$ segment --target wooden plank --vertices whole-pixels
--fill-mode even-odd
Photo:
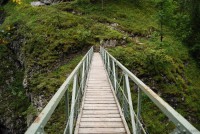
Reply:
[[[102,93],[112,93],[112,91],[108,89],[100,90],[87,90],[86,88],[86,93],[99,93],[97,92]]]
[[[123,128],[124,127],[122,123],[123,122],[82,122],[81,120],[80,124],[80,128]]]
[[[87,85],[88,88],[86,89],[110,89],[110,86],[109,85],[105,86],[103,86],[97,85],[99,86],[91,85]]]
[[[83,110],[83,114],[117,114],[120,112],[117,110]]]
[[[101,83],[109,84],[107,80],[98,80],[94,81],[88,81],[87,85],[88,84],[103,84]]]
[[[89,88],[85,90],[87,91],[110,91],[110,88],[109,88],[105,89],[107,88],[101,89],[95,88],[89,89]]]
[[[89,107],[97,106],[100,107],[116,107],[118,105],[114,104],[84,104],[84,106]]]
[[[97,90],[86,90],[86,94],[89,93],[111,93],[114,94],[109,90],[99,90],[101,91]]]
[[[92,107],[87,107],[85,105],[83,109],[86,110],[117,110],[119,108],[115,107],[100,107],[96,106]]]
[[[98,100],[94,100],[96,101],[86,101],[83,103],[88,104],[116,104],[116,102],[115,101],[107,100],[102,100],[104,101]]]
[[[103,92],[99,91],[101,92],[90,92],[88,93],[87,91],[86,95],[99,95],[97,96],[101,95],[103,96],[106,95],[112,95],[113,97],[113,93],[109,92]]]
[[[85,114],[87,115],[82,115],[82,118],[117,118],[121,117],[120,114],[101,114],[89,115]]]
[[[81,121],[84,122],[122,122],[122,119],[120,118],[81,118]]]
[[[92,90],[93,92],[93,90],[102,91],[106,90],[109,91],[111,90],[110,87],[89,87],[85,90],[90,91]]]
[[[113,134],[125,133],[125,129],[123,128],[79,128],[79,133],[82,134],[96,134],[101,133],[112,134],[115,133]]]
[[[93,99],[91,98],[96,99],[102,99],[100,98],[109,99],[114,99],[114,97],[112,96],[90,96],[86,95],[86,99]]]
[[[88,92],[90,93],[86,92],[86,95],[99,95],[97,96],[102,95],[112,95],[113,97],[113,93],[109,92]]]
[[[87,89],[109,89],[110,91],[110,86],[108,87],[98,86],[95,86],[91,87],[87,87]]]
[[[87,85],[96,86],[109,86],[110,88],[110,84],[108,82],[96,83],[98,82],[94,83],[87,83]]]
[[[104,101],[102,100],[109,101],[115,101],[115,99],[113,98],[85,98],[85,101]]]
[[[113,95],[103,96],[96,96],[86,95],[86,98],[114,98]]]
[[[112,95],[98,95],[100,96],[94,95],[86,95],[86,99],[87,98],[93,99],[91,98],[96,99],[100,99],[98,98],[102,99],[100,98],[109,99],[114,99],[114,96]]]
[[[91,81],[89,82],[96,81],[106,81],[107,83],[107,79],[95,79],[89,78],[89,81],[87,82]]]
[[[91,102],[89,103],[93,102],[96,103],[94,102],[101,103],[99,101],[103,102],[103,101],[107,102],[110,101],[112,103],[116,103],[114,98],[113,97],[111,98],[107,98],[103,97],[95,98],[89,97],[91,98],[85,98],[86,103]]]

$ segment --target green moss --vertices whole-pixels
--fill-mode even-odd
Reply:
[[[200,116],[199,115],[199,99],[198,99],[200,87],[199,82],[199,68],[195,65],[194,61],[190,58],[187,50],[180,42],[173,40],[173,38],[169,36],[169,40],[164,41],[161,45],[157,42],[148,41],[146,40],[145,44],[138,46],[134,44],[130,44],[124,47],[118,47],[110,49],[109,50],[112,54],[116,58],[124,65],[130,70],[134,73],[148,85],[153,88],[156,92],[160,94],[162,98],[166,101],[179,112],[191,122],[195,127],[199,128],[198,120]],[[143,115],[143,119],[146,125],[148,131],[155,133],[168,133],[173,130],[173,125],[167,126],[163,126],[159,125],[160,123],[164,124],[168,124],[170,122],[165,117],[162,121],[161,111],[157,109],[152,109],[152,104],[148,104],[144,98],[143,107],[144,108]],[[172,45],[175,43],[177,45]],[[187,109],[184,108],[187,107]]]
[[[198,120],[200,117],[199,98],[198,100],[200,83],[199,70],[195,63],[190,57],[188,53],[188,49],[184,47],[182,43],[173,37],[173,32],[169,32],[165,26],[166,32],[164,36],[164,42],[160,43],[159,38],[159,25],[156,20],[156,10],[153,1],[145,0],[137,6],[133,1],[126,0],[114,1],[105,1],[103,10],[100,1],[95,3],[75,1],[70,3],[62,3],[54,5],[41,7],[31,7],[28,0],[26,0],[24,4],[16,6],[10,3],[3,7],[9,15],[0,29],[5,31],[0,37],[0,42],[4,42],[0,50],[0,58],[5,56],[10,53],[5,45],[20,38],[25,40],[21,45],[21,53],[23,53],[25,58],[25,74],[31,74],[31,77],[29,90],[36,95],[44,94],[48,98],[54,94],[69,74],[80,60],[83,54],[77,54],[84,52],[90,45],[98,45],[102,40],[113,39],[121,40],[126,36],[128,44],[114,48],[109,50],[115,57],[140,78],[157,92],[177,110],[187,118],[198,128],[200,128]],[[162,113],[143,95],[143,102],[144,104],[142,108],[144,121],[149,132],[156,133],[169,133],[174,127]],[[46,129],[50,133],[62,133],[65,123],[64,103],[62,102],[58,107],[55,113],[52,117]],[[25,93],[20,91],[23,74],[21,78],[11,86],[9,91],[16,97],[24,96]],[[30,113],[34,109],[31,104],[21,110],[20,107],[23,99],[20,99],[18,104],[11,103],[10,106],[21,112],[23,111],[24,115]],[[2,59],[4,67],[0,69],[0,74],[3,78],[8,76],[6,67],[11,65],[3,58]],[[135,44],[133,40],[127,33],[132,34],[137,34],[140,41],[145,44]],[[113,23],[118,23],[115,28],[109,26]],[[174,104],[171,99],[175,100],[178,105]],[[6,82],[0,81],[1,86]],[[133,102],[137,97],[133,95]],[[151,38],[147,38],[146,35],[151,35]],[[2,112],[6,105],[3,105]]]
[[[33,80],[31,82],[31,88],[33,93],[36,94],[40,94],[39,90],[40,91],[44,91],[47,97],[55,93],[57,90],[62,84],[66,79],[67,77],[76,66],[81,59],[83,57],[80,55],[78,55],[72,59],[66,64],[62,66],[61,66],[53,71],[48,73],[37,74],[33,76]]]

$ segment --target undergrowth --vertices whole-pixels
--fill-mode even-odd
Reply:
[[[157,21],[156,10],[152,1],[144,0],[144,2],[136,4],[130,0],[104,1],[103,10],[100,2],[86,2],[76,1],[69,3],[62,3],[49,6],[33,7],[29,5],[30,0],[27,0],[18,5],[10,3],[3,7],[8,16],[2,26],[0,26],[0,42],[1,44],[0,55],[9,54],[7,46],[14,41],[23,41],[18,43],[20,46],[20,52],[23,56],[23,70],[16,75],[20,77],[15,84],[17,88],[11,86],[8,91],[8,95],[12,93],[16,96],[22,95],[22,99],[19,99],[18,104],[13,104],[17,111],[22,112],[26,115],[36,113],[33,107],[29,103],[21,108],[22,100],[28,100],[25,96],[25,91],[22,86],[23,77],[28,77],[28,91],[36,96],[44,95],[45,100],[45,104],[49,101],[50,97],[54,94],[69,74],[80,60],[83,54],[87,51],[90,46],[94,45],[98,46],[100,42],[111,39],[122,40],[126,40],[127,44],[109,49],[110,52],[122,63],[148,85],[166,101],[191,122],[199,129],[200,110],[199,101],[200,73],[199,68],[188,53],[188,49],[177,39],[173,37],[173,32],[169,32],[167,27],[165,27],[164,40],[161,44],[159,40],[159,25]],[[167,118],[143,95],[143,101],[142,114],[148,131],[152,133],[168,133],[175,127],[169,123]],[[64,127],[64,117],[57,118],[55,114],[49,124],[51,125],[56,122],[56,127],[47,127],[47,131],[59,133],[56,129]],[[8,72],[12,67],[7,68],[6,72],[1,66],[0,73],[0,78],[7,78]],[[64,115],[63,107],[59,105],[57,112],[60,115]],[[135,43],[135,35],[141,43]],[[133,90],[133,103],[136,97]],[[1,80],[0,84],[4,84],[6,80]],[[8,64],[4,58],[2,63]],[[117,25],[111,28],[112,23]]]

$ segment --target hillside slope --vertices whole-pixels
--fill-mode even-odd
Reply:
[[[20,5],[15,3],[10,2],[3,7],[7,17],[4,22],[0,27],[0,58],[3,62],[0,66],[1,89],[0,104],[0,122],[1,126],[8,128],[11,133],[23,133],[33,120],[35,116],[39,113],[75,66],[91,45],[104,45],[121,62],[148,85],[194,125],[200,130],[200,109],[200,100],[198,96],[200,96],[200,70],[195,61],[191,57],[187,49],[178,39],[174,37],[174,33],[167,26],[165,29],[164,42],[160,42],[159,30],[160,28],[157,16],[157,10],[153,1],[145,0],[141,3],[135,3],[129,0],[115,1],[105,1],[103,8],[101,2],[78,2],[62,3],[48,6],[36,7],[31,7],[29,1],[24,0]],[[169,122],[144,95],[142,111],[146,129],[152,133],[169,133],[174,127],[170,125],[165,125]],[[57,111],[49,123],[50,126],[54,121],[54,127],[46,127],[47,133],[62,133],[65,119],[61,116],[65,114],[60,105]],[[58,119],[56,114],[60,115]],[[135,97],[133,101],[135,104]]]

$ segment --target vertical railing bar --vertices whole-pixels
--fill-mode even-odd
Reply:
[[[107,56],[107,55],[105,51],[104,50],[105,54],[105,59],[104,60],[105,68],[107,65],[107,61],[106,63],[107,59],[106,60]]]
[[[74,110],[73,106],[75,106],[74,102],[75,104],[76,87],[77,75],[78,74],[75,74],[73,84],[72,97],[71,109],[70,116],[71,114],[70,119],[70,134],[74,133],[73,132],[73,124],[74,114]]]
[[[134,112],[132,103],[132,99],[130,89],[129,79],[127,74],[125,74],[125,79],[127,92],[128,96],[129,106],[131,118],[132,130],[133,134],[136,134],[136,126],[134,116]]]
[[[77,96],[77,101],[76,114],[76,119],[77,119],[79,111],[79,99],[80,95],[79,95],[81,92],[80,86],[81,86],[79,82],[80,76],[80,70],[79,68],[78,75],[76,85],[76,90],[77,94],[76,98]]]
[[[125,98],[122,92],[122,106],[124,115],[125,117],[125,114],[124,107],[125,109],[124,104],[125,102]],[[126,89],[127,91],[126,86],[125,77],[123,77],[123,81],[122,85],[123,83],[122,88],[123,93]]]
[[[69,95],[68,90],[66,90],[65,99],[65,103],[66,111],[65,109],[66,113],[66,124],[67,124],[69,117]],[[68,132],[67,131],[67,133],[68,133]]]
[[[87,62],[87,58],[86,56],[85,63],[85,72],[87,75],[87,67],[88,63]]]
[[[119,86],[118,88],[119,85],[118,84],[118,72],[119,74],[118,70],[118,66],[115,67],[115,71],[116,83],[116,95],[118,91]]]
[[[84,90],[85,83],[84,85],[84,80],[85,76],[84,78],[85,72],[85,61],[83,61],[82,69],[82,73],[81,86],[82,86],[81,89],[82,94],[84,93],[83,89]]]
[[[107,69],[108,75],[110,78],[110,58],[108,54],[107,59]]]
[[[141,96],[142,98],[141,93],[142,93],[140,88],[138,86],[137,90],[138,88],[138,99],[137,112],[137,116],[138,120],[140,120],[141,106]],[[137,121],[137,133],[140,134],[141,134],[141,129],[140,128],[139,121]]]
[[[87,65],[88,63],[87,68],[87,74],[89,70],[89,55],[87,55]]]
[[[112,60],[113,73],[113,82],[115,91],[116,93],[116,77],[115,66],[115,62]]]
[[[127,86],[125,86],[126,91],[125,89],[124,92],[124,110],[125,118],[129,117],[128,116],[128,111],[127,102],[128,104],[127,99]],[[126,84],[127,83],[123,84],[126,85]],[[124,77],[124,79],[125,79],[125,78]],[[129,85],[130,85],[130,84],[129,83]]]

